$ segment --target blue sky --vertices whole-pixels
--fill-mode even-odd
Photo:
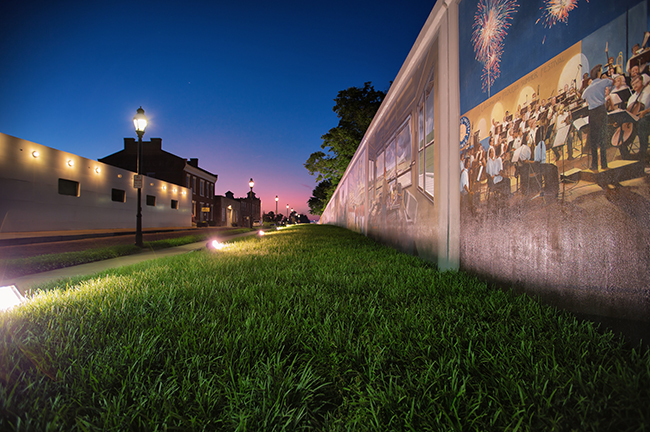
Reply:
[[[627,8],[632,8],[639,4],[642,0],[577,0],[577,7],[570,12],[566,23],[560,21],[550,28],[544,26],[543,12],[544,0],[518,0],[517,12],[512,15],[511,25],[507,32],[501,63],[501,74],[491,88],[491,95],[494,95],[575,43],[587,37],[614,19],[627,13]],[[482,91],[480,78],[482,66],[476,59],[471,40],[475,15],[479,0],[464,0],[459,5],[460,23],[460,55],[461,113],[467,112],[488,98],[487,92]],[[629,56],[634,43],[642,43],[644,31],[647,27],[647,18],[635,16],[637,9],[633,9],[630,17],[624,17],[624,23],[629,18],[630,26],[627,43],[624,31],[611,35],[601,35],[602,43],[584,53],[592,65],[606,62],[605,41],[609,41],[609,54],[615,58],[620,51]]]
[[[0,132],[95,160],[123,149],[123,137],[136,137],[131,119],[142,105],[150,122],[144,138],[162,137],[164,150],[186,158],[199,157],[199,166],[220,176],[215,191],[222,196],[228,189],[243,197],[248,190],[248,179],[253,177],[265,211],[275,210],[274,196],[279,195],[282,212],[288,203],[300,213],[308,213],[307,201],[316,183],[302,165],[312,152],[320,150],[321,136],[339,122],[332,110],[337,91],[371,81],[376,89],[386,90],[398,72],[433,7],[436,0],[299,2],[151,1],[22,1],[0,3]]]

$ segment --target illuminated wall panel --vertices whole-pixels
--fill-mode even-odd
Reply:
[[[134,228],[137,203],[137,190],[133,188],[133,172],[128,171],[4,134],[0,134],[0,232],[14,232],[122,228]],[[191,227],[191,191],[183,187],[144,176],[143,186],[143,228],[166,227]],[[156,206],[146,206],[144,200],[147,195],[156,196]],[[115,199],[115,191],[119,191],[120,199]],[[172,208],[172,200],[177,202],[177,208]],[[72,191],[73,185],[78,191]]]

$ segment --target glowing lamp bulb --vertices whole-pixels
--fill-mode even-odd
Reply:
[[[136,132],[140,135],[144,134],[146,126],[147,126],[147,119],[144,113],[144,111],[141,106],[137,111],[136,117],[135,115],[133,119],[133,120]]]
[[[36,150],[32,152],[32,156],[35,158],[38,158],[40,155],[39,151]]]

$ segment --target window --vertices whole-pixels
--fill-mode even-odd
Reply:
[[[156,204],[156,196],[148,195],[146,197],[146,205],[149,206],[155,206]]]
[[[196,194],[196,177],[192,177],[192,193],[195,194]]]
[[[374,199],[375,193],[375,177],[376,173],[375,168],[375,161],[371,160],[369,160],[368,167],[368,178],[369,196]]]
[[[396,170],[395,147],[395,140],[391,139],[386,148],[385,153],[385,169],[386,181],[390,182],[396,175]]]
[[[178,200],[171,200],[171,208],[173,209],[177,209],[179,208],[179,204]]]
[[[202,179],[200,179],[200,196],[205,196],[204,190],[205,188],[205,181]]]
[[[376,165],[376,187],[377,189],[381,188],[384,180],[385,171],[384,170],[384,151],[377,156]]]
[[[398,131],[396,139],[396,162],[398,175],[410,169],[412,160],[412,151],[410,125],[410,117],[399,131]]]
[[[125,192],[124,190],[116,189],[112,189],[111,197],[112,201],[117,202],[122,202],[122,203],[126,202],[126,197]]]
[[[190,174],[186,174],[186,187],[189,188],[190,188],[191,180],[191,178]]]
[[[433,81],[431,81],[427,87],[427,92],[425,96],[423,106],[421,105],[418,110],[418,186],[427,194],[433,198],[434,192],[434,96]]]
[[[80,186],[79,182],[58,178],[58,194],[78,197],[80,194]]]

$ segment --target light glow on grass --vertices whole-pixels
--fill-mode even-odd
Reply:
[[[0,311],[8,310],[16,306],[21,303],[25,300],[24,298],[17,289],[15,285],[11,285],[9,286],[4,286],[0,287]]]
[[[226,244],[222,243],[215,239],[209,241],[206,246],[208,250],[220,250],[224,249],[225,245]]]
[[[262,230],[260,230],[259,229],[258,234],[260,237],[265,235],[265,232]]]

